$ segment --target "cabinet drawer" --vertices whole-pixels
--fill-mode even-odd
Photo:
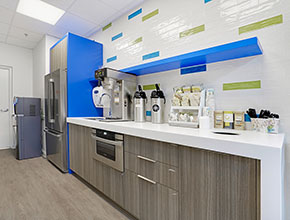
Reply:
[[[133,154],[126,152],[125,155],[125,168],[135,173],[145,177],[155,182],[161,183],[161,184],[173,189],[178,190],[178,173],[179,173],[178,169],[174,166],[172,166],[155,161],[149,158],[138,155]]]
[[[126,135],[125,138],[125,151],[130,153],[148,158],[152,160],[162,162],[160,163],[165,163],[171,166],[175,166],[178,167],[179,161],[179,153],[178,146],[173,144],[166,143],[148,139],[140,138]]]
[[[168,166],[170,165],[160,163],[159,166],[159,180],[158,182],[168,187],[178,191],[179,189],[178,179],[179,177],[179,172],[178,168],[177,168],[173,166]]]

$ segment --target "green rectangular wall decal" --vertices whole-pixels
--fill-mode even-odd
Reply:
[[[229,83],[224,83],[223,86],[223,91],[235,90],[239,90],[254,89],[260,89],[261,87],[261,80],[257,80],[259,81],[249,81],[245,82]]]
[[[134,41],[130,44],[133,45],[134,45],[139,43],[143,41],[143,39],[144,38],[140,37],[138,38]]]
[[[152,85],[143,85],[143,90],[155,90],[156,89],[155,84],[150,84]],[[160,88],[160,84],[158,84],[159,86]]]
[[[277,16],[267,19],[257,22],[244,26],[240,27],[239,30],[239,34],[241,34],[256,30],[257,30],[270,26],[283,23],[283,15],[278,15],[280,16]]]
[[[180,33],[180,38],[186,37],[194,34],[198,34],[197,33],[205,31],[205,25],[200,25],[200,26],[189,29]]]
[[[156,10],[142,17],[142,20],[143,22],[149,19],[158,14],[159,14],[159,9],[156,9]]]
[[[112,23],[110,23],[101,29],[103,30],[101,31],[104,31],[111,27],[112,25]]]

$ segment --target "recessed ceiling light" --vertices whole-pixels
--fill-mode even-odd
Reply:
[[[17,8],[17,12],[25,15],[42,21],[50,24],[55,25],[60,18],[62,17],[65,12],[65,11],[40,0],[20,0]]]

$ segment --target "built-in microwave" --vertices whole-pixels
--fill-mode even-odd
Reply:
[[[93,158],[119,171],[124,172],[124,135],[109,131],[107,131],[99,129],[92,129],[92,131],[91,135],[95,142],[94,149]]]

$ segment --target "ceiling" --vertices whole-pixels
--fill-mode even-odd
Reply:
[[[17,5],[19,0],[0,0],[0,42],[18,46],[30,49],[33,49],[43,37],[46,34],[59,38],[60,38],[69,32],[83,36],[88,37],[122,15],[125,14],[132,9],[143,2],[145,0],[41,0],[62,9],[66,11],[66,12],[59,21],[55,25],[51,25],[29,17],[16,12]]]

